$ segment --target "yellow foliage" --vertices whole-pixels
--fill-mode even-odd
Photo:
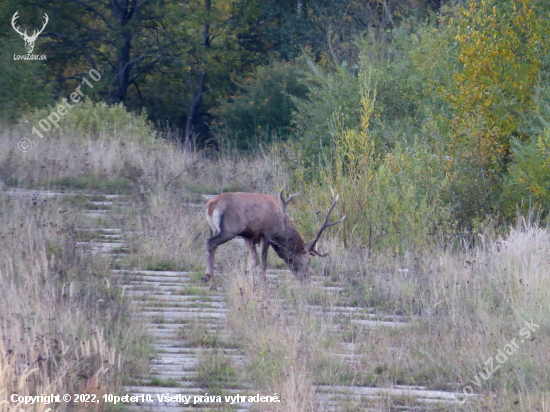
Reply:
[[[459,49],[459,62],[461,66],[453,77],[453,81],[448,90],[441,89],[442,96],[451,104],[454,114],[451,124],[457,137],[453,143],[456,155],[475,156],[480,165],[496,164],[501,156],[508,152],[510,144],[509,139],[513,134],[517,134],[520,118],[530,107],[533,88],[536,84],[541,66],[541,57],[548,51],[549,24],[538,15],[532,0],[511,0],[507,2],[488,0],[478,4],[472,0],[460,10],[456,18],[448,20],[455,31]]]

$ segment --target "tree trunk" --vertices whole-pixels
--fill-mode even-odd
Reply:
[[[193,100],[187,116],[186,127],[185,140],[186,144],[191,141],[191,139],[193,132],[193,121],[196,114],[202,102],[205,87],[206,73],[207,72],[203,72],[200,77],[199,82],[198,90],[196,95],[194,95],[192,86],[191,91],[193,96]],[[189,72],[189,78],[191,75]]]
[[[188,78],[191,94],[193,98],[187,117],[185,136],[186,143],[190,142],[193,134],[193,122],[202,102],[203,96],[205,91],[206,73],[206,64],[204,60],[203,62],[197,90],[195,92],[192,81],[191,73],[188,74]],[[206,50],[210,47],[210,25],[208,21],[205,24],[203,32],[203,45]],[[205,0],[205,10],[209,16],[211,9],[211,0]]]
[[[116,103],[123,103],[126,97],[129,84],[130,71],[132,66],[130,62],[130,57],[133,35],[127,25],[134,15],[137,4],[137,0],[125,0],[118,2],[111,2],[113,15],[120,26],[121,30],[118,34],[120,45],[117,56],[116,73],[116,77],[117,89],[116,94],[112,100]]]
[[[117,64],[117,71],[116,75],[117,85],[117,92],[114,99],[115,103],[123,103],[125,99],[127,94],[127,90],[129,86],[129,78],[131,66],[130,62],[131,40],[132,36],[126,32],[121,35],[124,37],[124,42],[121,48],[118,53]]]

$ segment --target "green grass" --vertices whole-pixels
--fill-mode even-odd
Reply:
[[[176,264],[172,261],[165,259],[154,259],[145,265],[145,269],[151,271],[185,271],[187,268],[184,266]]]
[[[208,388],[210,394],[223,389],[235,388],[239,388],[238,376],[235,367],[234,368],[232,357],[223,353],[223,350],[218,349],[214,349],[211,351],[207,352],[200,357],[197,378],[202,387]]]
[[[194,347],[200,347],[215,348],[223,346],[223,344],[219,338],[218,334],[210,332],[207,328],[202,325],[198,324],[188,323],[179,330],[178,334],[178,338],[185,340],[188,344]]]
[[[118,177],[108,180],[105,177],[96,175],[90,175],[86,176],[67,176],[57,180],[50,182],[50,187],[52,190],[65,189],[73,190],[78,189],[84,189],[97,190],[107,194],[131,194],[133,185],[129,180],[123,177]]]
[[[206,287],[193,286],[186,284],[178,291],[178,294],[183,295],[190,295],[205,296],[209,296],[211,295],[211,291]]]
[[[163,387],[179,387],[181,386],[176,380],[171,378],[169,379],[163,380],[159,378],[155,377],[153,377],[149,383],[148,385],[150,386]]]

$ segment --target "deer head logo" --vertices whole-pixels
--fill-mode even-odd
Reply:
[[[44,29],[48,23],[49,19],[48,15],[44,12],[44,20],[42,28],[40,30],[36,29],[33,29],[33,33],[31,36],[27,35],[27,29],[23,32],[19,30],[19,26],[15,24],[18,17],[18,11],[16,11],[12,18],[12,22],[11,23],[14,30],[19,33],[25,42],[25,47],[28,54],[32,53],[34,48],[35,42],[37,38]]]

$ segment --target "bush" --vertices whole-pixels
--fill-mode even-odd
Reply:
[[[481,2],[469,1],[467,6],[458,9],[457,15],[449,20],[451,30],[456,32],[459,66],[447,90],[443,89],[443,94],[453,109],[453,116],[449,121],[453,128],[452,141],[453,156],[464,156],[477,157],[477,161],[490,175],[502,171],[503,162],[509,153],[511,138],[526,138],[519,131],[522,117],[533,108],[532,99],[534,89],[538,82],[549,52],[550,25],[537,8],[535,0],[485,0]]]
[[[217,130],[230,130],[229,141],[239,149],[249,150],[256,147],[263,142],[268,143],[278,139],[286,140],[292,131],[291,124],[293,112],[296,108],[290,96],[298,96],[304,99],[307,93],[307,87],[298,81],[297,70],[292,66],[278,63],[272,66],[259,67],[254,75],[246,79],[241,88],[240,94],[233,96],[218,109],[212,112],[221,119]]]
[[[337,109],[340,113],[339,120],[345,127],[352,127],[357,126],[357,122],[360,116],[360,98],[357,92],[359,85],[358,80],[353,71],[345,65],[340,66],[328,72],[308,58],[307,62],[309,69],[303,73],[302,83],[309,88],[308,99],[293,98],[298,112],[295,122],[300,146],[299,161],[310,165],[317,164],[326,148],[330,146],[333,115]]]
[[[400,142],[411,144],[420,136],[420,140],[425,142],[440,138],[440,134],[435,132],[434,117],[448,114],[448,106],[434,90],[447,83],[455,66],[455,56],[448,51],[451,40],[450,32],[428,23],[413,30],[397,29],[392,31],[391,40],[384,42],[377,40],[371,32],[357,41],[360,51],[359,64],[349,67],[346,61],[329,71],[309,60],[309,72],[304,75],[304,81],[309,87],[309,100],[295,100],[299,113],[298,122],[300,146],[299,161],[310,165],[318,163],[320,153],[330,146],[333,115],[338,110],[339,120],[345,129],[359,127],[361,115],[360,78],[363,73],[369,73],[371,85],[377,92],[376,104],[372,115],[370,133],[374,137],[377,153],[382,154]]]
[[[417,141],[410,146],[398,144],[382,156],[376,153],[374,139],[368,131],[370,117],[374,109],[374,93],[369,87],[369,78],[361,74],[361,110],[360,125],[355,128],[347,128],[339,121],[338,114],[334,115],[331,146],[325,153],[325,166],[317,170],[318,179],[308,179],[308,168],[297,169],[296,178],[304,193],[307,205],[303,204],[298,213],[301,223],[311,232],[320,223],[313,221],[308,211],[323,203],[329,185],[340,195],[342,212],[347,216],[343,226],[344,240],[370,248],[390,248],[397,251],[413,250],[439,242],[439,236],[451,235],[454,229],[449,208],[442,200],[442,194],[447,189],[446,160],[433,154],[429,147]]]
[[[39,127],[39,122],[45,118],[51,125],[52,121],[47,119],[56,109],[60,105],[65,106],[62,99],[58,104],[35,112],[26,117],[25,122],[21,124],[30,131],[34,127],[46,138],[73,135],[78,138],[94,140],[107,137],[111,140],[120,140],[124,142],[135,142],[147,146],[158,144],[153,127],[148,121],[145,114],[137,115],[126,110],[122,104],[110,106],[102,102],[97,103],[87,100],[82,103],[72,104],[73,108],[67,109],[66,115],[60,117],[58,129],[52,125],[51,130],[45,131]]]
[[[504,211],[510,217],[514,217],[516,206],[520,206],[522,214],[527,214],[530,208],[534,206],[543,216],[547,216],[550,209],[550,130],[546,130],[545,132],[536,138],[531,139],[527,144],[523,144],[517,140],[512,140],[512,155],[513,163],[509,170],[509,175],[505,182],[503,190],[503,197]]]

